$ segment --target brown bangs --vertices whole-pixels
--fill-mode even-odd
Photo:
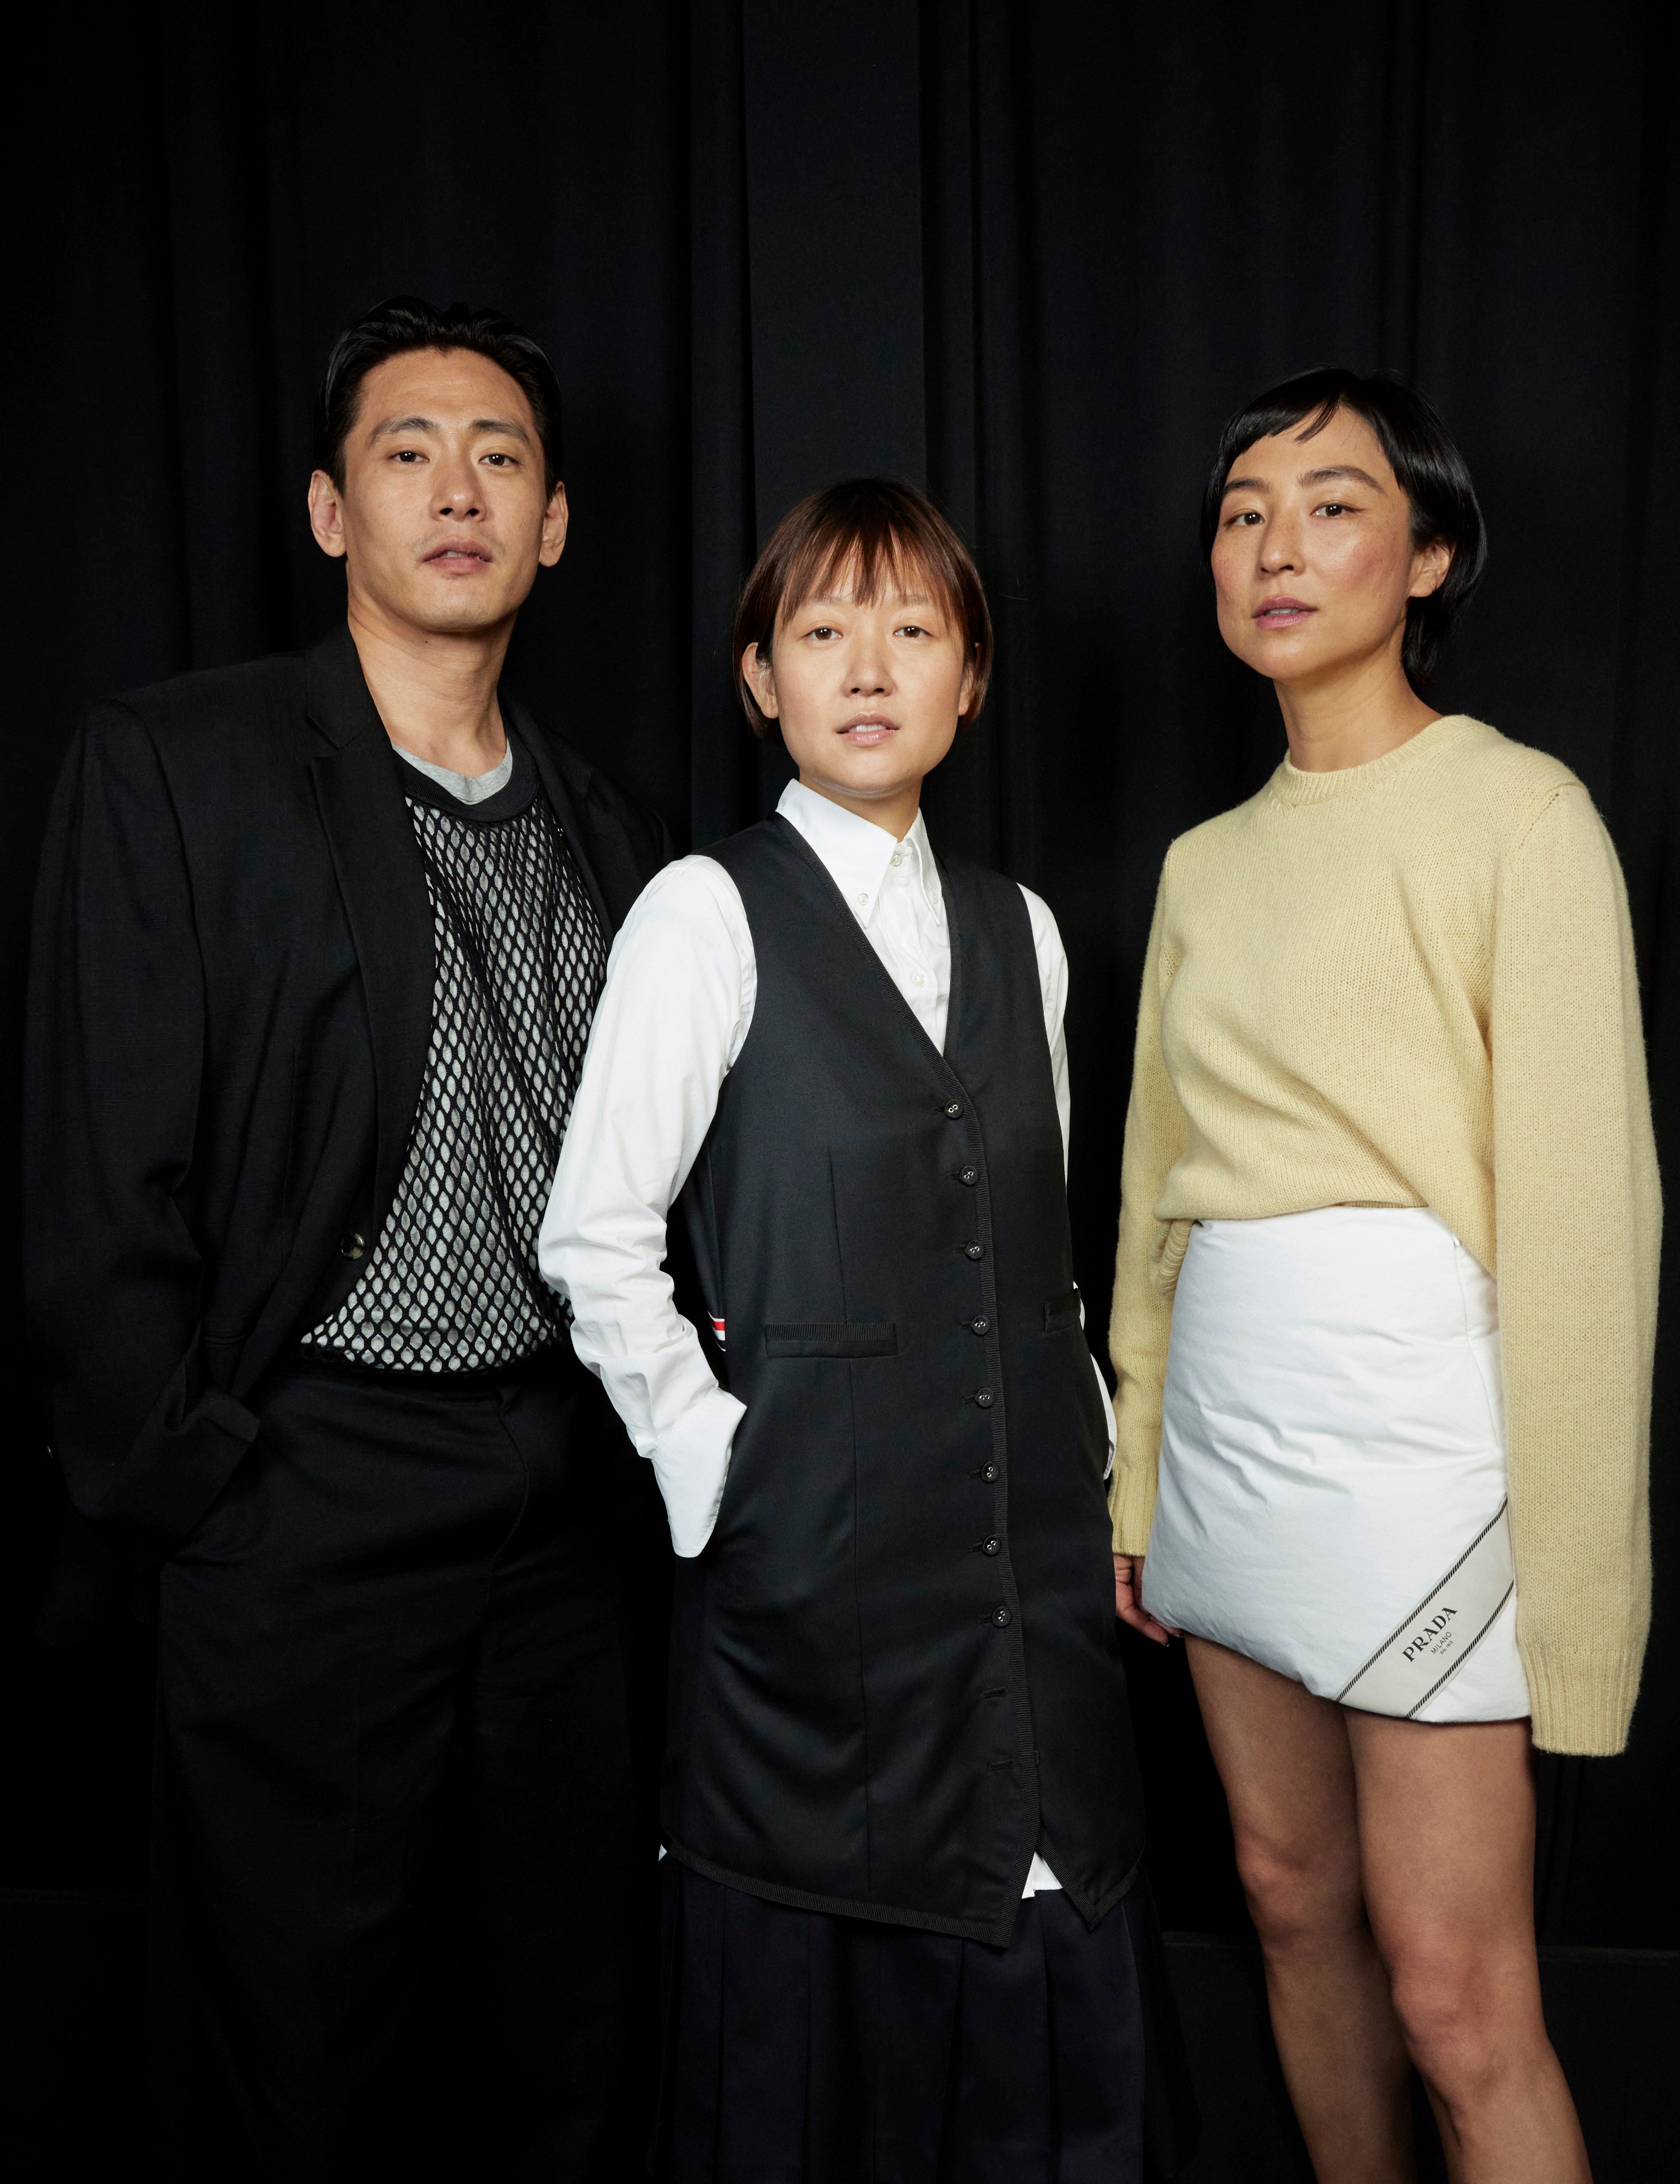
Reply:
[[[963,719],[971,723],[981,710],[992,669],[993,639],[989,610],[974,560],[954,528],[926,497],[910,486],[889,480],[858,478],[825,488],[797,504],[779,524],[748,577],[737,609],[732,647],[737,690],[754,733],[764,738],[771,732],[741,668],[743,654],[754,645],[767,658],[779,619],[815,595],[822,596],[841,583],[859,603],[873,604],[890,588],[905,595],[921,588],[954,621],[974,671],[973,694]]]

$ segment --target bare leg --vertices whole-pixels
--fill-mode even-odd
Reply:
[[[1431,2092],[1455,2184],[1589,2184],[1590,2172],[1571,2096],[1544,2026],[1533,1921],[1533,1794],[1527,1722],[1426,1724],[1347,1711],[1344,1717],[1357,1784],[1365,1897],[1408,2048]]]
[[[1406,2053],[1389,1996],[1388,1977],[1363,1909],[1358,1799],[1344,1710],[1293,1681],[1205,1640],[1186,1641],[1199,1702],[1230,1809],[1240,1874],[1262,1946],[1273,2030],[1288,2088],[1320,2184],[1410,2184],[1413,2174]]]

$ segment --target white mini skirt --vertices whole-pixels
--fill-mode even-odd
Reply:
[[[1177,1286],[1165,1387],[1158,1502],[1143,1572],[1143,1603],[1162,1622],[1228,1646],[1329,1698],[1367,1711],[1435,1723],[1526,1718],[1531,1707],[1516,1642],[1495,1282],[1431,1211],[1338,1206],[1269,1219],[1199,1222],[1193,1230]]]

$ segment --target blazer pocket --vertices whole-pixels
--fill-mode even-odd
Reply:
[[[855,1358],[897,1355],[899,1349],[897,1323],[766,1323],[764,1329],[765,1354],[771,1358]]]
[[[1047,1301],[1044,1307],[1044,1331],[1049,1334],[1079,1326],[1081,1319],[1081,1301],[1079,1290],[1076,1288],[1059,1297]]]

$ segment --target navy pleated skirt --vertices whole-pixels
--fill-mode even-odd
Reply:
[[[662,1867],[664,2051],[659,2114],[652,2166],[664,2184],[1135,2184],[1173,2176],[1193,2152],[1196,2119],[1153,1906],[1142,1883],[1092,1932],[1059,1891],[1024,1901],[1011,1943],[1003,1949],[916,1930],[781,1906],[701,1877],[668,1858]]]

